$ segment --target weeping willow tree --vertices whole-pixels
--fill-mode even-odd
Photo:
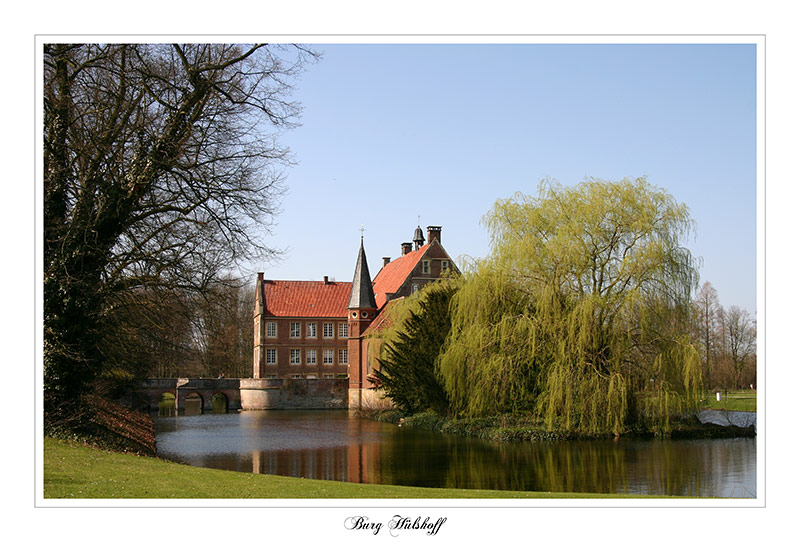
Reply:
[[[473,416],[524,408],[537,411],[550,429],[622,433],[631,423],[645,421],[652,429],[669,431],[669,418],[697,407],[701,378],[698,355],[689,341],[689,307],[698,276],[694,259],[682,243],[695,229],[687,207],[643,178],[613,182],[590,179],[572,188],[547,180],[540,184],[538,196],[519,194],[498,202],[483,219],[490,233],[492,253],[469,272],[451,305],[452,328],[437,368],[456,413]]]

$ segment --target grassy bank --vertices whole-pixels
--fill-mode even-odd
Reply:
[[[86,395],[79,400],[79,405],[72,419],[65,423],[52,426],[45,425],[45,435],[57,439],[76,441],[89,445],[112,450],[154,456],[156,452],[155,432],[153,419],[149,415],[129,409],[97,395]]]
[[[717,401],[715,393],[708,394],[702,401],[702,407],[713,410],[743,411],[750,412],[756,412],[756,403],[757,396],[755,390],[738,390],[730,392],[721,392],[721,400]]]
[[[234,472],[186,466],[151,457],[145,457],[101,450],[76,443],[47,438],[44,443],[44,498],[158,499],[187,498],[224,499],[229,498],[288,499],[306,498],[369,499],[391,498],[412,499],[427,499],[554,498],[642,498],[643,496],[634,495],[445,489],[363,484],[312,480],[269,475]]]

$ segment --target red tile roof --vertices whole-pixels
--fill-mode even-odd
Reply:
[[[327,285],[322,281],[281,281],[265,280],[263,284],[266,313],[271,316],[282,317],[297,317],[346,318],[348,301],[352,286],[351,282],[335,282],[329,281]]]
[[[383,307],[386,302],[386,293],[394,293],[401,287],[421,258],[430,246],[430,243],[393,261],[381,268],[373,283],[373,289],[375,296],[376,303],[379,308]]]

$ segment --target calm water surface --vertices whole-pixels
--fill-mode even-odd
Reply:
[[[157,445],[160,456],[186,464],[220,469],[350,482],[430,487],[571,492],[584,492],[756,498],[756,441],[752,438],[661,441],[657,440],[581,441],[535,443],[497,443],[397,427],[391,424],[351,417],[346,411],[251,411],[238,413],[156,418]]]

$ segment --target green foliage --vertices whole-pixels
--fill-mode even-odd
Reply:
[[[430,409],[442,414],[448,411],[447,396],[435,371],[435,363],[450,328],[449,302],[457,288],[455,280],[445,280],[427,286],[415,295],[397,305],[390,317],[394,323],[386,334],[385,348],[380,358],[380,369],[375,369],[375,374],[386,394],[405,413],[421,412]]]
[[[539,355],[541,349],[535,312],[524,293],[514,284],[509,275],[485,262],[477,263],[478,271],[466,274],[451,304],[452,329],[437,365],[454,413],[461,415],[476,416],[509,410],[527,409],[532,398],[531,392],[536,389],[536,378],[542,360]]]
[[[493,244],[490,257],[473,265],[451,305],[453,325],[438,367],[454,413],[472,417],[534,407],[550,429],[590,433],[621,432],[641,418],[669,432],[669,418],[697,407],[701,380],[698,356],[688,339],[692,293],[698,280],[693,257],[680,243],[694,228],[687,207],[641,178],[613,183],[591,179],[570,189],[545,180],[537,197],[518,194],[507,200],[499,200],[485,218]]]

